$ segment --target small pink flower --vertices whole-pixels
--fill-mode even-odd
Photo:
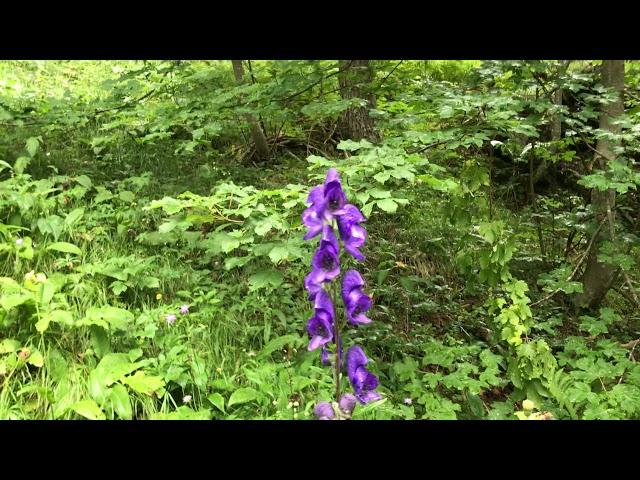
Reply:
[[[410,398],[405,398],[403,401],[405,404],[410,405],[412,404],[412,399]]]
[[[184,315],[189,313],[189,306],[187,305],[182,305],[180,308],[180,313]]]
[[[175,314],[169,314],[165,316],[166,321],[168,325],[172,325],[176,320],[176,318],[177,318]]]

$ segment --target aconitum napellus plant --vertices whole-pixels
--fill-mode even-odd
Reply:
[[[319,245],[311,260],[311,271],[305,278],[304,285],[314,306],[314,313],[307,323],[307,331],[310,337],[309,351],[320,349],[322,365],[330,362],[330,351],[333,351],[334,378],[336,386],[334,402],[323,401],[317,404],[314,410],[315,415],[319,420],[349,419],[358,401],[363,404],[382,398],[376,390],[379,379],[366,368],[368,359],[361,346],[353,345],[346,352],[346,363],[343,359],[343,343],[340,332],[341,318],[337,315],[335,305],[340,292],[346,321],[353,326],[372,323],[366,314],[372,305],[372,300],[364,291],[365,282],[360,273],[354,269],[343,272],[341,280],[340,238],[344,251],[358,261],[364,261],[364,256],[360,251],[367,237],[366,229],[361,225],[365,218],[356,206],[348,203],[337,170],[332,167],[327,173],[324,184],[315,187],[310,191],[307,201],[308,207],[302,215],[302,221],[308,230],[303,239],[309,240],[319,236]],[[340,377],[344,367],[354,392],[341,395]]]

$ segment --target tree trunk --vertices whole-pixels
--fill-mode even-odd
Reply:
[[[375,108],[376,102],[375,96],[369,90],[373,77],[373,72],[369,60],[340,61],[339,86],[342,99],[360,98],[367,101],[367,105],[360,107],[352,107],[343,112],[340,121],[340,129],[344,137],[356,141],[364,139],[377,143],[380,139],[374,120],[369,114],[369,110]]]
[[[609,228],[602,228],[589,254],[585,271],[582,280],[584,287],[584,292],[574,297],[574,304],[579,307],[594,308],[598,306],[611,286],[617,273],[617,267],[598,261],[597,257],[600,245],[606,240],[613,239],[615,222],[615,190],[611,189],[603,191],[594,188],[591,192],[591,204],[596,216],[596,223],[608,222]],[[618,99],[612,103],[602,106],[599,121],[600,128],[616,134],[620,134],[620,127],[611,123],[624,112],[623,94],[624,86],[624,60],[605,60],[601,68],[601,75],[602,83],[605,87],[612,88],[618,93]],[[608,164],[614,157],[613,149],[617,144],[602,138],[597,141],[597,153],[594,159],[595,169],[607,169]]]
[[[270,154],[268,144],[264,132],[255,117],[249,113],[244,115],[250,128],[252,139],[255,145],[257,154],[260,159],[265,160],[269,159]],[[241,60],[232,60],[232,64],[236,82],[240,85],[244,83],[244,71]]]

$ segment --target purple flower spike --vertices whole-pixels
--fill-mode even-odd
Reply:
[[[324,290],[320,290],[315,297],[315,315],[307,322],[307,330],[311,338],[308,348],[310,352],[330,342],[333,338],[333,333],[334,311],[333,305],[329,296]]]
[[[343,277],[342,290],[342,295],[346,310],[348,321],[352,324],[366,324],[371,323],[370,319],[363,314],[367,311],[372,307],[372,302],[370,297],[362,292],[361,288],[364,284],[364,281],[359,273],[355,270],[348,270]]]
[[[356,405],[356,398],[353,394],[347,393],[341,397],[339,404],[341,410],[346,414],[351,415]]]
[[[189,313],[189,306],[187,305],[182,305],[180,308],[180,313],[184,315]]]
[[[381,395],[375,391],[378,385],[378,377],[366,370],[365,365],[369,362],[362,348],[356,345],[350,348],[347,353],[347,374],[354,389],[356,398],[363,404],[380,399]]]
[[[331,420],[335,418],[335,413],[332,406],[329,402],[321,402],[316,405],[314,412],[318,420]]]

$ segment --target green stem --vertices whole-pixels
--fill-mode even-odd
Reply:
[[[335,314],[334,323],[334,339],[336,346],[335,363],[335,372],[336,394],[336,402],[339,402],[340,398],[340,373],[341,369],[340,340],[340,332],[338,324],[338,318]],[[336,309],[336,287],[335,283],[332,287],[331,298],[332,302],[334,306],[334,313]]]

